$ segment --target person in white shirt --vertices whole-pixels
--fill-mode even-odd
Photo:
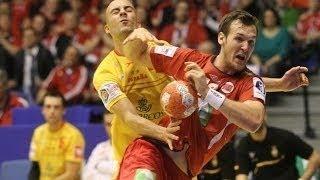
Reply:
[[[112,179],[113,175],[116,170],[117,164],[113,157],[112,144],[111,145],[110,130],[113,115],[108,112],[106,112],[103,117],[104,121],[104,125],[109,139],[106,141],[99,143],[93,150],[89,158],[87,163],[84,168],[83,172],[82,177],[83,180],[107,180]]]

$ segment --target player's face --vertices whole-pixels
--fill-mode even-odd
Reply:
[[[241,23],[242,22],[238,20],[231,23],[228,36],[224,36],[223,33],[219,35],[219,43],[221,46],[222,53],[224,54],[225,59],[225,63],[227,63],[227,66],[231,68],[235,71],[240,71],[244,69],[254,49],[255,44],[256,40],[257,30],[254,25],[248,26],[245,25]]]
[[[63,120],[64,110],[64,108],[62,100],[60,97],[46,96],[44,100],[42,112],[45,119],[47,123],[52,124],[54,124]]]
[[[135,10],[131,2],[127,0],[115,0],[111,2],[106,10],[106,25],[105,30],[106,32],[111,34],[111,36],[118,36],[123,34],[127,34],[131,33],[134,29],[138,27],[137,19]]]

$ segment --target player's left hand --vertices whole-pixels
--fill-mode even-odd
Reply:
[[[206,77],[204,72],[200,67],[199,65],[193,62],[185,62],[185,69],[184,69],[186,73],[185,74],[186,79],[190,81],[194,86],[197,91],[201,96],[201,97],[205,97],[206,96],[209,89],[207,83]]]
[[[124,45],[129,42],[132,41],[137,40],[141,40],[143,42],[147,42],[151,41],[153,42],[160,43],[163,41],[158,40],[154,35],[150,33],[147,29],[143,28],[138,28],[136,29],[125,39],[123,43]]]
[[[280,80],[281,86],[283,91],[292,91],[302,86],[307,86],[309,85],[309,81],[306,75],[304,74],[308,72],[308,70],[306,67],[296,66],[287,71]]]
[[[180,125],[182,122],[182,120],[171,120],[169,124],[166,129],[167,134],[173,135],[171,134],[174,133],[179,130],[180,130]],[[173,151],[173,140],[178,140],[177,138],[173,136],[171,137],[167,135],[165,139],[164,140],[168,145],[171,151],[172,149]]]

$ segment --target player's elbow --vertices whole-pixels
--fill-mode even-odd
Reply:
[[[250,126],[248,127],[248,131],[251,133],[253,133],[257,131],[259,129],[263,122],[264,118],[264,113],[257,113],[253,116],[250,116],[249,118]]]

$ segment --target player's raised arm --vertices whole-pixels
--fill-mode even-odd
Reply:
[[[267,93],[268,92],[275,92],[282,91],[286,92],[288,91],[292,91],[302,86],[307,86],[309,85],[309,81],[306,75],[304,74],[308,72],[308,69],[305,67],[295,66],[297,67],[293,67],[289,70],[280,78],[265,78],[267,77],[262,78],[265,84]]]

